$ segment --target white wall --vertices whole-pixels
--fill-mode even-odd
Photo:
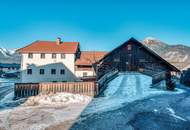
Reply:
[[[93,71],[75,71],[75,75],[78,77],[83,77],[83,73],[86,72],[87,74],[87,76],[94,76],[95,75]]]
[[[33,58],[31,59],[28,58],[28,54],[22,54],[21,67],[21,72],[22,70],[21,77],[22,82],[43,82],[62,81],[73,81],[77,80],[76,76],[73,74],[75,73],[74,68],[75,58],[75,54],[65,54],[65,59],[61,59],[61,54],[57,54],[57,55],[56,59],[52,59],[52,54],[47,54],[45,55],[45,59],[41,59],[40,56],[40,54],[33,54]],[[32,75],[28,75],[26,70],[28,69],[26,68],[31,68],[32,70]],[[45,73],[44,75],[40,75],[39,72],[40,69],[45,69]],[[52,75],[51,73],[51,69],[56,69],[56,75]],[[63,75],[60,74],[60,69],[64,69],[65,70],[65,74]]]

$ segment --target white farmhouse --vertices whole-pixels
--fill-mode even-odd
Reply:
[[[17,50],[21,55],[21,81],[24,83],[28,83],[49,82],[58,82],[77,81],[83,79],[88,79],[86,78],[91,77],[95,76],[94,70],[93,69],[92,64],[101,58],[107,53],[105,52],[89,52],[91,51],[86,52],[80,51],[80,49],[79,42],[62,42],[60,38],[57,38],[57,40],[53,42],[54,41],[38,41],[34,42],[31,44],[18,50]]]

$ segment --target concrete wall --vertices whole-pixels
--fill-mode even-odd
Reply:
[[[41,54],[39,53],[35,53],[37,54],[33,54],[33,58],[28,58],[28,54],[22,54],[21,65],[21,80],[23,83],[32,82],[36,83],[37,82],[50,82],[55,81],[59,82],[66,81],[76,81],[77,79],[75,75],[74,76],[75,71],[74,68],[75,58],[75,54],[65,54],[65,59],[61,59],[61,54],[57,54],[57,55],[56,59],[52,59],[52,54],[47,54],[45,55],[45,59],[41,59],[40,56]],[[44,75],[40,75],[39,70],[41,69],[45,69],[45,73]],[[27,68],[33,69],[32,70],[32,74],[30,75],[27,74]],[[51,74],[51,69],[56,69],[56,74],[54,75]],[[63,75],[60,74],[60,70],[63,69],[65,70],[65,74]]]

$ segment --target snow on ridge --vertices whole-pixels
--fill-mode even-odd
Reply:
[[[150,37],[146,37],[145,40],[158,40],[156,38],[149,36]]]
[[[147,37],[142,41],[147,44],[147,43],[154,42],[154,41],[157,42],[161,42],[161,41],[153,37]]]
[[[60,104],[65,105],[63,104],[77,103],[90,102],[92,98],[91,97],[78,94],[64,93],[58,93],[54,94],[40,95],[29,97],[25,103],[22,105],[27,106],[43,105]]]
[[[15,50],[13,49],[0,48],[0,53],[2,53],[5,57],[9,57],[13,55],[15,52]]]

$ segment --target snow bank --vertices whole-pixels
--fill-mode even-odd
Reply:
[[[0,130],[2,129],[9,130],[44,130],[44,129],[49,127],[53,127],[53,128],[60,124],[63,124],[62,128],[67,129],[68,129],[73,125],[80,115],[84,110],[91,100],[91,97],[81,95],[77,94],[63,93],[55,93],[57,94],[40,95],[28,98],[24,104],[14,108],[0,111]],[[6,98],[9,99],[10,95]]]
[[[22,105],[27,106],[42,105],[60,104],[62,105],[65,104],[76,103],[85,102],[89,102],[91,99],[91,97],[77,94],[65,93],[57,93],[55,94],[41,95],[29,97],[25,103]]]

